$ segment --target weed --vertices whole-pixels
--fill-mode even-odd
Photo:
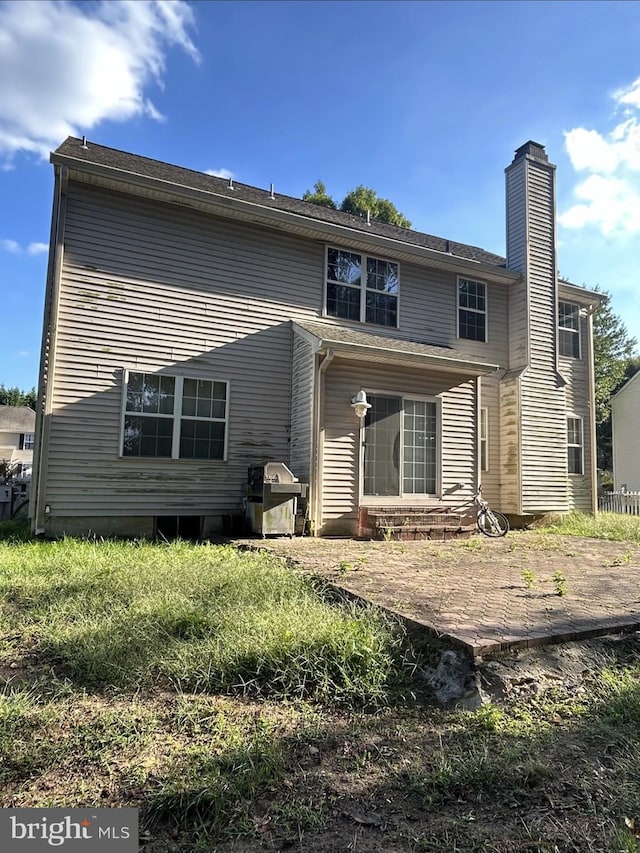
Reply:
[[[556,594],[561,597],[567,594],[567,586],[566,579],[563,573],[559,570],[553,573],[552,579]]]
[[[625,553],[621,555],[617,555],[605,564],[612,567],[618,566],[627,565],[631,563],[634,555],[632,550],[628,549]]]
[[[526,568],[521,571],[522,578],[527,588],[530,589],[534,587],[535,581],[535,576],[532,570]]]
[[[544,528],[547,532],[618,541],[640,542],[640,517],[608,512],[600,512],[595,516],[577,512],[572,512],[556,521],[551,526]]]
[[[315,591],[312,582],[270,555],[241,553],[228,546],[197,545],[181,542],[166,544],[64,540],[56,543],[0,544],[0,594],[13,605],[5,617],[6,633],[29,627],[38,661],[50,663],[77,683],[96,689],[110,685],[120,689],[157,683],[172,684],[183,690],[241,692],[351,702],[382,701],[395,675],[403,638],[397,626],[372,608],[359,608],[351,604],[329,604]]]

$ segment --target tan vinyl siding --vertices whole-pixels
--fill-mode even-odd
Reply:
[[[475,418],[475,380],[463,381],[428,371],[395,367],[391,375],[389,367],[351,360],[336,358],[327,371],[325,392],[322,521],[322,532],[353,533],[357,527],[359,498],[360,462],[359,454],[360,426],[350,405],[350,399],[361,387],[370,392],[424,396],[442,396],[442,493],[447,494],[442,500],[417,497],[387,499],[397,505],[444,504],[456,506],[474,494],[476,429]],[[376,505],[375,498],[366,498],[366,505]],[[463,483],[463,489],[452,490],[457,483]]]
[[[528,243],[526,162],[523,158],[507,169],[506,178],[507,224],[507,268],[526,273],[528,259]],[[529,334],[528,323],[528,291],[525,279],[510,288],[508,301],[509,319],[509,367],[514,370],[524,367],[528,362],[528,339]]]
[[[289,461],[289,435],[291,380],[291,336],[288,315],[316,316],[321,305],[323,248],[317,244],[201,216],[179,208],[169,209],[111,194],[75,188],[69,196],[64,269],[62,276],[57,356],[46,501],[58,516],[181,514],[215,515],[240,508],[245,489],[247,465],[270,459]],[[120,458],[122,368],[229,381],[229,455],[227,461],[144,459]]]
[[[588,512],[592,512],[592,479],[593,473],[591,469],[592,457],[590,450],[596,438],[591,433],[591,417],[588,357],[590,349],[588,342],[588,323],[586,318],[580,316],[581,357],[577,359],[568,357],[559,357],[559,372],[567,383],[565,391],[567,416],[581,417],[583,425],[583,441],[584,473],[580,475],[568,475],[568,496],[569,508]]]
[[[614,462],[614,484],[616,489],[620,489],[624,484],[629,491],[640,491],[640,376],[635,376],[629,383],[612,401],[613,440]]]
[[[294,334],[292,357],[291,423],[291,440],[290,461],[291,469],[301,482],[309,482],[311,466],[314,375],[314,357],[311,345]]]
[[[499,433],[500,439],[500,494],[496,508],[503,512],[521,515],[520,485],[521,473],[521,447],[520,426],[521,422],[519,377],[515,376],[509,376],[502,379],[499,388],[500,412]]]
[[[526,296],[516,287],[512,292],[511,315],[512,369],[528,365],[520,377],[520,412],[521,418],[520,441],[522,513],[568,510],[566,440],[566,404],[563,384],[556,372],[556,291],[554,166],[524,155],[507,169],[507,198],[512,205],[508,212],[507,245],[508,265],[519,270],[526,276]],[[527,360],[523,361],[524,352],[518,341],[525,309],[525,303],[528,332]]]
[[[480,477],[484,497],[497,509],[500,502],[501,475],[500,428],[500,384],[497,376],[483,376],[481,382],[481,406],[487,409],[488,467],[488,471],[480,471]]]

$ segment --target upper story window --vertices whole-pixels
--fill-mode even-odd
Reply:
[[[399,268],[397,263],[367,255],[328,247],[327,254],[326,310],[327,315],[350,320],[386,326],[397,327],[398,321]]]
[[[29,450],[34,450],[35,435],[31,433],[26,433],[21,435],[20,449]]]
[[[476,341],[486,342],[487,338],[486,327],[487,306],[486,293],[486,283],[460,277],[458,277],[458,337]]]
[[[559,348],[559,355],[576,358],[580,358],[580,310],[578,305],[571,303],[563,302],[559,302],[558,306]]]
[[[126,381],[122,441],[122,456],[178,458],[225,460],[228,407],[228,386],[226,382],[129,371],[125,376]]]

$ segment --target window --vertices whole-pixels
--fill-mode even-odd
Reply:
[[[386,326],[397,327],[398,309],[399,269],[397,263],[370,256],[329,247],[327,253],[326,312],[329,316]]]
[[[34,434],[26,433],[21,436],[20,449],[29,450],[34,450]]]
[[[568,473],[582,475],[584,471],[583,446],[583,425],[582,418],[576,417],[569,417],[567,420],[567,441],[568,463]]]
[[[436,400],[403,398],[396,396],[368,395],[371,407],[367,413],[364,424],[364,494],[368,496],[391,496],[436,494],[438,490],[439,443],[439,407]]]
[[[458,277],[458,337],[476,341],[486,342],[486,283]]]
[[[488,408],[480,408],[480,469],[483,473],[489,470],[488,459]]]
[[[561,356],[566,356],[580,359],[580,310],[578,305],[559,301],[558,310],[559,340],[559,352]]]
[[[224,460],[226,453],[228,385],[225,381],[209,380],[132,372],[125,372],[125,392],[122,455],[135,457],[178,458]]]

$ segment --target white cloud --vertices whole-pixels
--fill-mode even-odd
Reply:
[[[199,62],[199,54],[189,35],[194,23],[192,8],[182,0],[101,0],[96,3],[72,3],[67,0],[13,0],[0,5],[0,153],[9,157],[18,151],[34,152],[44,157],[66,137],[88,131],[104,120],[124,121],[143,114],[157,120],[162,116],[145,93],[151,82],[161,86],[168,48],[178,46]]]
[[[234,173],[226,168],[223,168],[218,170],[205,170],[205,174],[213,176],[227,179],[231,179],[235,177]]]
[[[37,255],[48,252],[49,246],[48,244],[40,242],[30,242],[27,246],[23,246],[15,240],[11,239],[0,239],[0,248],[12,254],[22,254]]]
[[[601,132],[593,129],[575,128],[565,133],[565,147],[576,172],[586,172],[591,173],[573,188],[578,202],[560,215],[559,221],[565,228],[578,229],[590,226],[599,229],[602,234],[628,236],[640,233],[640,77],[629,86],[614,93],[613,97],[617,113],[623,113],[625,117],[608,132]]]
[[[27,250],[28,254],[36,255],[48,252],[49,248],[48,244],[40,242],[33,242],[28,245]]]

